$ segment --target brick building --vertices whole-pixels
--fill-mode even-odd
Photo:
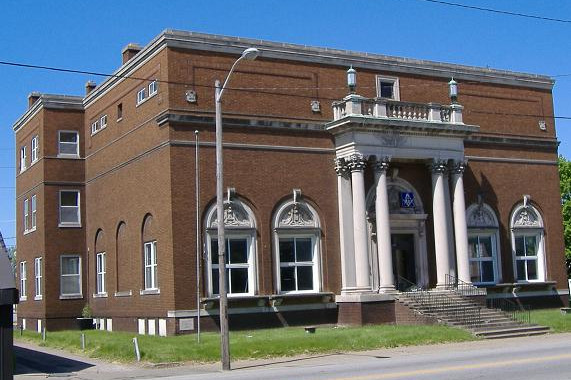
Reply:
[[[87,303],[103,329],[166,335],[194,331],[199,309],[203,326],[214,330],[217,322],[217,284],[215,188],[214,81],[223,78],[246,47],[258,47],[261,55],[254,61],[242,61],[234,73],[223,100],[225,213],[231,327],[272,326],[301,323],[367,323],[398,322],[400,309],[393,300],[396,292],[409,286],[440,287],[455,279],[487,289],[488,297],[513,297],[530,304],[560,304],[568,298],[561,217],[551,77],[289,44],[166,30],[143,48],[129,44],[123,51],[123,65],[100,85],[88,81],[84,97],[30,93],[28,110],[14,124],[19,165],[17,176],[17,222],[21,323],[28,329],[71,327]],[[201,306],[196,301],[196,272],[195,130],[199,137],[200,190]],[[357,72],[357,86],[351,94],[347,88],[347,71],[352,66]],[[458,103],[448,94],[451,77],[459,83]]]

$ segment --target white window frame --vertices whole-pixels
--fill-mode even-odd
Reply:
[[[72,189],[68,190],[59,190],[59,227],[81,227],[81,194],[79,190]],[[77,222],[62,222],[62,208],[77,208]],[[72,192],[77,194],[77,206],[62,206],[62,193],[66,192]]]
[[[148,86],[148,91],[149,97],[151,97],[158,93],[158,84],[156,80],[154,80],[150,82]]]
[[[42,288],[42,276],[43,278],[42,271],[42,257],[36,257],[34,260],[34,274],[35,282],[34,280],[35,286],[35,295],[34,300],[41,300],[43,299]]]
[[[58,157],[73,158],[78,158],[79,156],[79,133],[78,131],[68,130],[59,130],[58,133]],[[63,142],[61,139],[61,135],[65,133],[72,134],[76,135],[76,141],[75,143],[67,142]],[[62,153],[62,143],[64,147],[65,146],[75,146],[75,153]]]
[[[35,193],[31,198],[30,202],[31,216],[31,220],[30,227],[31,227],[30,231],[34,231],[36,230],[37,222],[37,196]]]
[[[321,282],[320,277],[319,252],[320,250],[319,237],[317,233],[305,233],[301,231],[296,233],[276,233],[276,253],[279,265],[278,272],[277,287],[278,293],[284,294],[307,293],[316,293],[320,291]],[[280,261],[280,240],[285,239],[293,239],[295,248],[295,240],[300,239],[307,238],[311,239],[311,246],[313,251],[312,260],[311,262],[301,261],[289,262],[285,263]],[[308,267],[309,265],[312,269],[313,281],[313,285],[312,289],[302,290],[297,289],[299,286],[297,276],[297,269],[296,272],[296,279],[295,290],[282,290],[281,281],[281,268],[294,267]]]
[[[226,278],[229,285],[227,291],[227,296],[230,297],[253,296],[255,294],[256,284],[256,278],[254,270],[254,245],[255,239],[252,233],[249,231],[237,232],[239,231],[233,231],[231,232],[225,232],[226,249],[226,253],[228,256],[229,251],[228,247],[230,240],[246,240],[246,243],[248,252],[247,263],[228,263],[225,265],[226,269]],[[209,295],[218,297],[219,293],[214,293],[213,276],[212,271],[219,273],[218,257],[216,256],[212,261],[212,241],[217,241],[218,237],[216,233],[210,233],[208,241],[209,273]],[[231,271],[234,269],[248,269],[248,292],[232,292],[231,285]]]
[[[512,213],[510,221],[513,267],[514,281],[520,283],[525,283],[544,282],[546,278],[545,251],[544,226],[542,217],[537,208],[529,204],[521,204],[516,207]],[[517,256],[516,247],[516,238],[521,237],[525,238],[530,236],[535,237],[537,242],[537,251],[535,256]],[[524,208],[527,208],[527,212],[534,214],[535,221],[526,226],[517,226],[516,218]],[[527,261],[535,261],[536,265],[537,279],[528,279]],[[525,279],[519,281],[518,276],[517,265],[518,261],[526,261],[526,268]],[[525,239],[524,246],[525,248]]]
[[[487,257],[483,257],[479,256],[475,258],[469,256],[469,262],[471,270],[472,263],[478,263],[478,265],[483,262],[491,262],[492,264],[493,277],[492,281],[474,281],[473,284],[476,285],[492,285],[497,283],[498,274],[497,261],[498,254],[497,253],[497,238],[498,230],[468,230],[468,238],[478,238],[478,246],[482,247],[479,240],[486,238],[490,238],[491,248],[492,249],[491,256]],[[480,275],[481,273],[481,265],[480,267]]]
[[[103,115],[102,115],[100,119],[100,130],[106,128],[107,124],[107,114]]]
[[[143,252],[144,258],[144,290],[146,291],[159,289],[158,282],[158,265],[157,248],[157,244],[156,240],[144,242]],[[150,250],[150,256],[147,255],[148,250]]]
[[[139,105],[143,103],[147,98],[146,89],[146,87],[144,87],[137,92],[137,105]]]
[[[24,221],[23,219],[24,224],[23,225],[24,229],[24,233],[27,233],[29,230],[29,211],[30,213],[29,204],[29,199],[25,198],[23,204],[23,209]]]
[[[22,301],[26,301],[27,299],[27,266],[26,261],[21,261],[19,265],[20,285],[20,300]]]
[[[381,82],[391,82],[393,85],[393,96],[390,98],[382,98],[384,99],[388,99],[398,101],[400,101],[400,86],[399,79],[398,77],[394,77],[378,75],[376,77],[377,97],[381,98]]]
[[[20,173],[24,172],[27,168],[27,162],[26,164],[27,158],[27,146],[25,145],[21,147],[20,153]]]
[[[31,143],[31,164],[34,164],[39,158],[39,136],[37,135],[32,138]]]
[[[466,211],[466,216],[468,231],[468,237],[491,237],[492,251],[493,272],[494,278],[492,282],[474,282],[475,285],[491,285],[502,281],[501,274],[501,261],[499,231],[499,224],[494,209],[485,203],[475,203],[469,206]],[[490,258],[473,258],[469,257],[469,263],[484,261],[490,261]]]
[[[96,254],[96,295],[102,296],[107,295],[106,282],[106,271],[107,267],[106,260],[106,252],[100,252]]]
[[[73,299],[82,298],[82,261],[81,256],[77,255],[61,255],[60,258],[60,299]],[[63,293],[63,281],[64,277],[77,277],[79,292],[77,293]],[[65,274],[63,272],[63,260],[68,259],[78,259],[78,264],[77,273]]]

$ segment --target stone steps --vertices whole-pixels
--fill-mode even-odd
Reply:
[[[426,293],[422,295],[413,293],[401,293],[396,297],[399,302],[418,313],[436,318],[443,324],[466,329],[476,336],[487,339],[494,339],[545,334],[551,330],[547,327],[531,324],[526,324],[512,320],[508,314],[496,309],[489,309],[476,301],[449,290],[429,291],[429,297]],[[479,310],[479,321],[477,316]]]

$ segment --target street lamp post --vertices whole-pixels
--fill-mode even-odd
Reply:
[[[222,86],[218,80],[215,81],[215,111],[216,115],[215,119],[216,129],[216,198],[217,220],[218,257],[219,269],[219,299],[220,321],[221,347],[222,370],[230,370],[229,330],[228,327],[228,310],[226,280],[225,259],[226,243],[225,245],[224,226],[223,183],[223,163],[222,140],[222,120],[221,99],[227,84],[235,68],[242,59],[253,60],[259,55],[259,50],[254,48],[247,48],[242,54],[233,64]]]

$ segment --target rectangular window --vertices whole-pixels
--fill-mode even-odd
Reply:
[[[156,80],[152,80],[154,81],[150,82],[149,87],[148,85],[149,91],[149,97],[154,95],[157,93],[158,89],[157,83]]]
[[[123,116],[123,108],[122,103],[119,103],[117,106],[117,121],[121,120]]]
[[[20,285],[20,300],[26,300],[27,298],[27,272],[26,261],[22,261],[19,265]]]
[[[102,129],[106,128],[107,124],[107,115],[103,115],[102,117],[101,115],[100,122],[100,129]]]
[[[156,241],[152,241],[144,243],[144,274],[145,290],[158,289],[157,268],[157,260]]]
[[[37,221],[37,196],[35,195],[34,194],[31,198],[31,229],[34,230],[36,229]]]
[[[26,170],[27,151],[26,146],[22,146],[21,148],[20,163],[20,172],[22,172]]]
[[[41,257],[37,257],[34,261],[35,286],[35,300],[41,300],[42,298],[42,259]]]
[[[495,283],[494,266],[494,240],[492,235],[483,235],[474,235],[469,237],[468,242],[471,281],[476,284],[487,283]]]
[[[59,148],[58,155],[61,156],[72,156],[79,157],[79,133],[75,131],[58,131],[58,150]]]
[[[106,292],[106,252],[97,253],[96,260],[96,264],[97,286],[97,294],[105,294]]]
[[[280,283],[282,292],[305,291],[315,291],[314,270],[315,264],[314,243],[312,237],[292,237],[290,238],[279,238],[279,245],[280,267]]]
[[[76,190],[61,190],[60,193],[59,216],[60,216],[59,225],[62,226],[79,226],[81,222],[80,205],[80,192]]]
[[[515,236],[516,269],[517,279],[519,281],[531,281],[538,280],[538,259],[539,235],[521,235],[519,236]]]
[[[140,90],[139,90],[137,94],[137,104],[139,104],[143,102],[146,98],[146,89],[144,88]]]
[[[248,294],[254,291],[250,285],[250,243],[248,238],[244,237],[231,237],[226,239],[226,277],[228,294]],[[212,237],[210,242],[211,246],[212,290],[214,295],[219,293],[219,276],[218,253],[218,242],[216,237]]]
[[[35,163],[38,160],[39,156],[39,137],[37,134],[31,141],[31,163]]]
[[[377,97],[388,99],[396,100],[400,100],[399,85],[399,79],[395,77],[389,77],[377,76]]]
[[[81,260],[79,256],[70,256],[66,255],[61,257],[60,296],[69,296],[73,297],[77,296],[81,296]]]
[[[24,232],[30,231],[29,230],[29,200],[25,198],[23,206],[24,220]]]

